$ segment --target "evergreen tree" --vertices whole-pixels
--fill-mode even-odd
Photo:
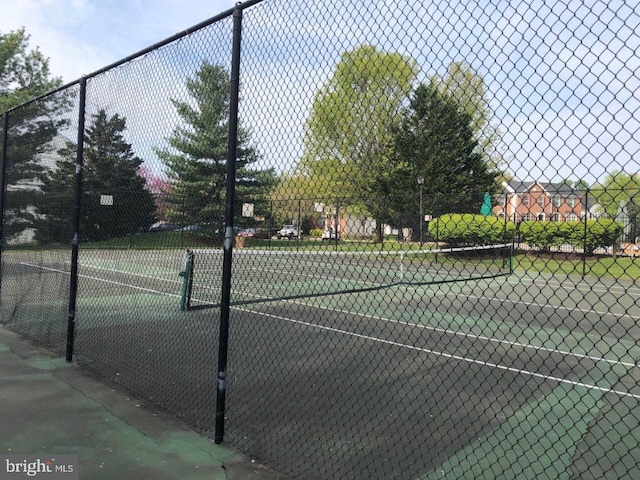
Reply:
[[[423,210],[425,214],[462,213],[478,213],[483,200],[483,192],[495,193],[498,189],[496,178],[499,174],[478,151],[478,140],[473,131],[473,121],[471,115],[459,106],[455,98],[438,88],[437,84],[432,82],[418,86],[395,134],[394,147],[395,168],[386,176],[379,179],[379,190],[388,196],[387,207],[394,216],[396,225],[415,226],[418,220],[418,208],[419,204],[417,178],[423,176]]]
[[[129,235],[148,228],[154,221],[155,209],[153,195],[146,187],[145,179],[137,173],[143,161],[134,154],[132,147],[124,138],[123,133],[126,128],[126,119],[116,114],[111,117],[102,109],[93,115],[91,124],[85,131],[84,144],[83,193],[82,203],[81,232],[83,241],[101,240]],[[75,169],[75,145],[69,143],[66,148],[59,151],[60,158],[54,171],[48,172],[41,177],[44,200],[38,205],[37,239],[41,241],[52,241],[70,239],[72,234],[69,213],[73,205],[73,188],[68,187],[74,183]],[[102,196],[113,197],[113,205],[101,205]]]
[[[62,92],[45,98],[10,113],[8,117],[9,123],[7,150],[6,182],[7,188],[5,207],[4,230],[5,240],[17,235],[33,225],[33,198],[38,178],[45,170],[42,161],[42,156],[54,149],[51,142],[67,121],[65,117],[70,108],[68,94]],[[0,33],[0,113],[17,106],[32,98],[43,94],[57,87],[62,83],[61,79],[50,77],[48,61],[37,48],[29,49],[29,37],[23,29],[5,34]]]
[[[193,78],[187,80],[186,85],[191,101],[172,100],[184,126],[177,126],[168,140],[169,148],[157,150],[157,154],[167,167],[167,175],[172,183],[167,196],[170,220],[183,224],[196,224],[205,227],[204,232],[211,235],[222,232],[224,222],[228,143],[230,87],[229,75],[222,67],[204,62]],[[257,155],[248,144],[248,133],[239,126],[238,135],[236,189],[237,203],[256,194],[259,183],[256,170],[249,169],[249,165],[257,160]]]
[[[317,93],[314,99],[305,132],[305,153],[299,168],[302,174],[309,177],[307,198],[334,199],[338,196],[350,196],[345,201],[350,204],[363,206],[377,221],[376,241],[381,240],[381,223],[387,220],[387,211],[381,199],[380,183],[394,167],[391,156],[392,150],[393,128],[399,120],[402,104],[411,90],[411,84],[418,72],[417,64],[413,59],[395,52],[382,51],[371,45],[364,45],[344,53],[331,78]]]

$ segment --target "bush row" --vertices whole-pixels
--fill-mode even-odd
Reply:
[[[623,225],[610,219],[598,219],[596,220],[560,222],[540,221],[533,221],[523,222],[518,226],[523,241],[533,248],[543,250],[548,250],[552,247],[566,244],[570,244],[577,248],[583,248],[590,255],[596,248],[612,246],[622,234]],[[446,214],[430,222],[428,227],[431,237],[447,244],[456,246],[475,245],[482,245],[511,242],[516,231],[516,226],[514,222],[490,216],[467,214]]]
[[[516,228],[515,224],[510,221],[506,221],[495,217],[476,214],[445,214],[430,222],[428,228],[431,237],[453,246],[482,245],[504,243],[512,241]]]
[[[575,247],[584,249],[587,253],[592,254],[596,248],[612,246],[622,234],[623,225],[610,219],[598,219],[583,221],[551,222],[547,221],[537,221],[521,222],[520,227],[520,232],[524,241],[531,247],[541,250],[548,250],[553,247],[565,244],[570,244]]]

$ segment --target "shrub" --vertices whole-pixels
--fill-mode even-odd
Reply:
[[[565,222],[566,233],[569,241],[574,247],[584,248],[585,252],[592,255],[596,248],[612,246],[620,237],[623,231],[623,224],[610,219],[597,219],[595,220],[587,220],[585,232],[585,222],[581,221]]]
[[[309,231],[309,235],[312,237],[321,237],[323,233],[323,230],[319,228],[314,228]]]
[[[596,248],[612,246],[621,235],[623,228],[621,224],[609,219],[600,219],[596,220],[587,220],[585,229],[585,221],[550,222],[546,221],[538,221],[522,222],[519,227],[523,240],[533,248],[547,251],[551,247],[567,243],[576,248],[584,248],[586,253],[591,254]]]
[[[508,221],[494,217],[477,214],[446,214],[430,222],[428,227],[430,235],[438,240],[454,246],[475,245],[483,245],[507,242],[512,240],[515,229],[515,223]]]
[[[519,230],[523,239],[530,247],[541,250],[548,251],[553,246],[557,246],[569,242],[567,229],[563,228],[567,223],[563,223],[544,221],[528,221],[520,223]]]

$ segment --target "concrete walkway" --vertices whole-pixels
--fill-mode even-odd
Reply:
[[[34,345],[6,328],[0,326],[0,454],[79,455],[78,476],[80,480],[94,479],[213,480],[273,480],[282,478],[228,448],[216,445],[208,439],[194,432],[174,418],[111,386],[104,380],[65,362],[45,349]]]

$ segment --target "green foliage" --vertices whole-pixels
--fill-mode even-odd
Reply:
[[[381,51],[370,45],[363,45],[353,50],[345,52],[328,82],[316,93],[306,127],[304,143],[305,153],[299,168],[300,174],[312,178],[313,198],[333,198],[348,195],[357,204],[365,205],[370,214],[379,219],[386,214],[376,199],[383,195],[380,183],[395,167],[392,154],[393,126],[399,122],[402,103],[406,100],[418,71],[415,60],[397,53]]]
[[[610,219],[599,219],[583,221],[553,222],[541,221],[524,222],[520,224],[520,232],[525,242],[535,249],[548,250],[552,247],[570,243],[574,248],[584,248],[587,254],[592,254],[596,248],[612,246],[619,238],[622,233],[623,224]]]
[[[629,174],[622,172],[614,171],[606,176],[605,180],[600,184],[594,187],[591,192],[596,201],[607,215],[610,218],[616,218],[620,212],[622,206],[640,203],[640,173],[635,173]]]
[[[519,229],[523,239],[530,247],[541,250],[548,250],[553,246],[558,246],[564,243],[568,243],[567,234],[566,222],[561,223],[557,222],[535,221],[527,221],[520,224]]]
[[[190,101],[173,100],[173,104],[181,118],[181,124],[175,128],[168,140],[169,148],[156,150],[157,155],[165,164],[172,187],[167,196],[169,220],[186,224],[195,224],[206,226],[209,233],[222,232],[225,208],[228,146],[230,87],[229,75],[223,67],[204,62],[193,78],[188,79],[186,85]],[[239,204],[252,198],[266,198],[265,191],[274,186],[277,180],[273,170],[260,173],[248,167],[258,159],[254,150],[248,146],[249,140],[248,133],[239,126],[238,133],[236,196]],[[267,201],[260,205],[266,208]]]
[[[421,84],[412,96],[409,108],[404,113],[404,118],[395,131],[395,168],[381,184],[381,191],[390,194],[388,205],[398,220],[409,211],[409,219],[417,219],[418,202],[416,178],[420,176],[424,178],[423,191],[423,207],[425,211],[439,215],[452,212],[465,213],[479,212],[485,192],[493,194],[498,191],[497,179],[498,172],[492,169],[477,150],[478,142],[474,135],[472,117],[462,109],[457,101],[447,93],[442,93],[435,83]]]
[[[587,220],[585,229],[585,222],[576,221],[574,222],[565,222],[566,234],[568,241],[576,247],[585,249],[586,253],[592,254],[596,248],[612,246],[618,240],[622,233],[623,225],[620,223],[610,219],[599,219],[595,220]]]
[[[446,214],[439,217],[430,222],[428,227],[430,235],[440,241],[454,246],[477,245],[495,244],[509,242],[512,240],[515,230],[515,223],[494,217],[477,214],[463,214],[455,213],[453,214]]]
[[[7,34],[0,33],[0,113],[23,103],[32,98],[55,88],[62,84],[62,80],[58,78],[50,78],[49,61],[37,48],[29,50],[29,41],[30,37],[23,28],[16,31],[12,31]]]
[[[481,154],[485,163],[495,170],[504,164],[504,154],[507,147],[500,143],[501,133],[499,128],[491,122],[493,112],[486,97],[486,89],[483,78],[474,71],[470,64],[466,62],[457,61],[450,64],[445,75],[441,78],[437,75],[430,77],[430,83],[437,86],[438,91],[454,99],[461,110],[468,114],[471,120],[470,126],[477,141],[476,153]]]
[[[8,186],[6,194],[4,225],[4,239],[13,239],[26,229],[33,226],[34,216],[33,203],[34,189],[23,190],[25,185],[36,185],[39,177],[44,171],[41,159],[42,155],[51,152],[54,147],[51,144],[59,129],[66,124],[65,116],[70,107],[67,94],[57,94],[11,112],[8,116],[9,127],[8,132],[6,179]],[[50,77],[48,61],[37,48],[29,50],[29,37],[23,28],[6,34],[0,33],[0,113],[17,106],[58,86],[62,83],[61,79]]]
[[[110,116],[102,109],[93,115],[91,125],[85,129],[84,144],[83,188],[81,227],[82,240],[96,241],[129,235],[148,228],[155,220],[155,206],[153,196],[146,188],[146,182],[137,172],[143,161],[135,155],[130,144],[125,141],[123,133],[126,129],[126,119],[117,114]],[[72,237],[71,213],[74,203],[75,162],[76,146],[69,142],[66,147],[58,151],[59,159],[54,170],[44,174],[40,177],[42,194],[37,204],[36,239],[43,243],[54,243],[69,242]],[[113,205],[100,205],[101,194],[113,196]]]
[[[319,228],[314,228],[309,231],[309,235],[312,237],[321,237],[323,233],[323,230]]]

